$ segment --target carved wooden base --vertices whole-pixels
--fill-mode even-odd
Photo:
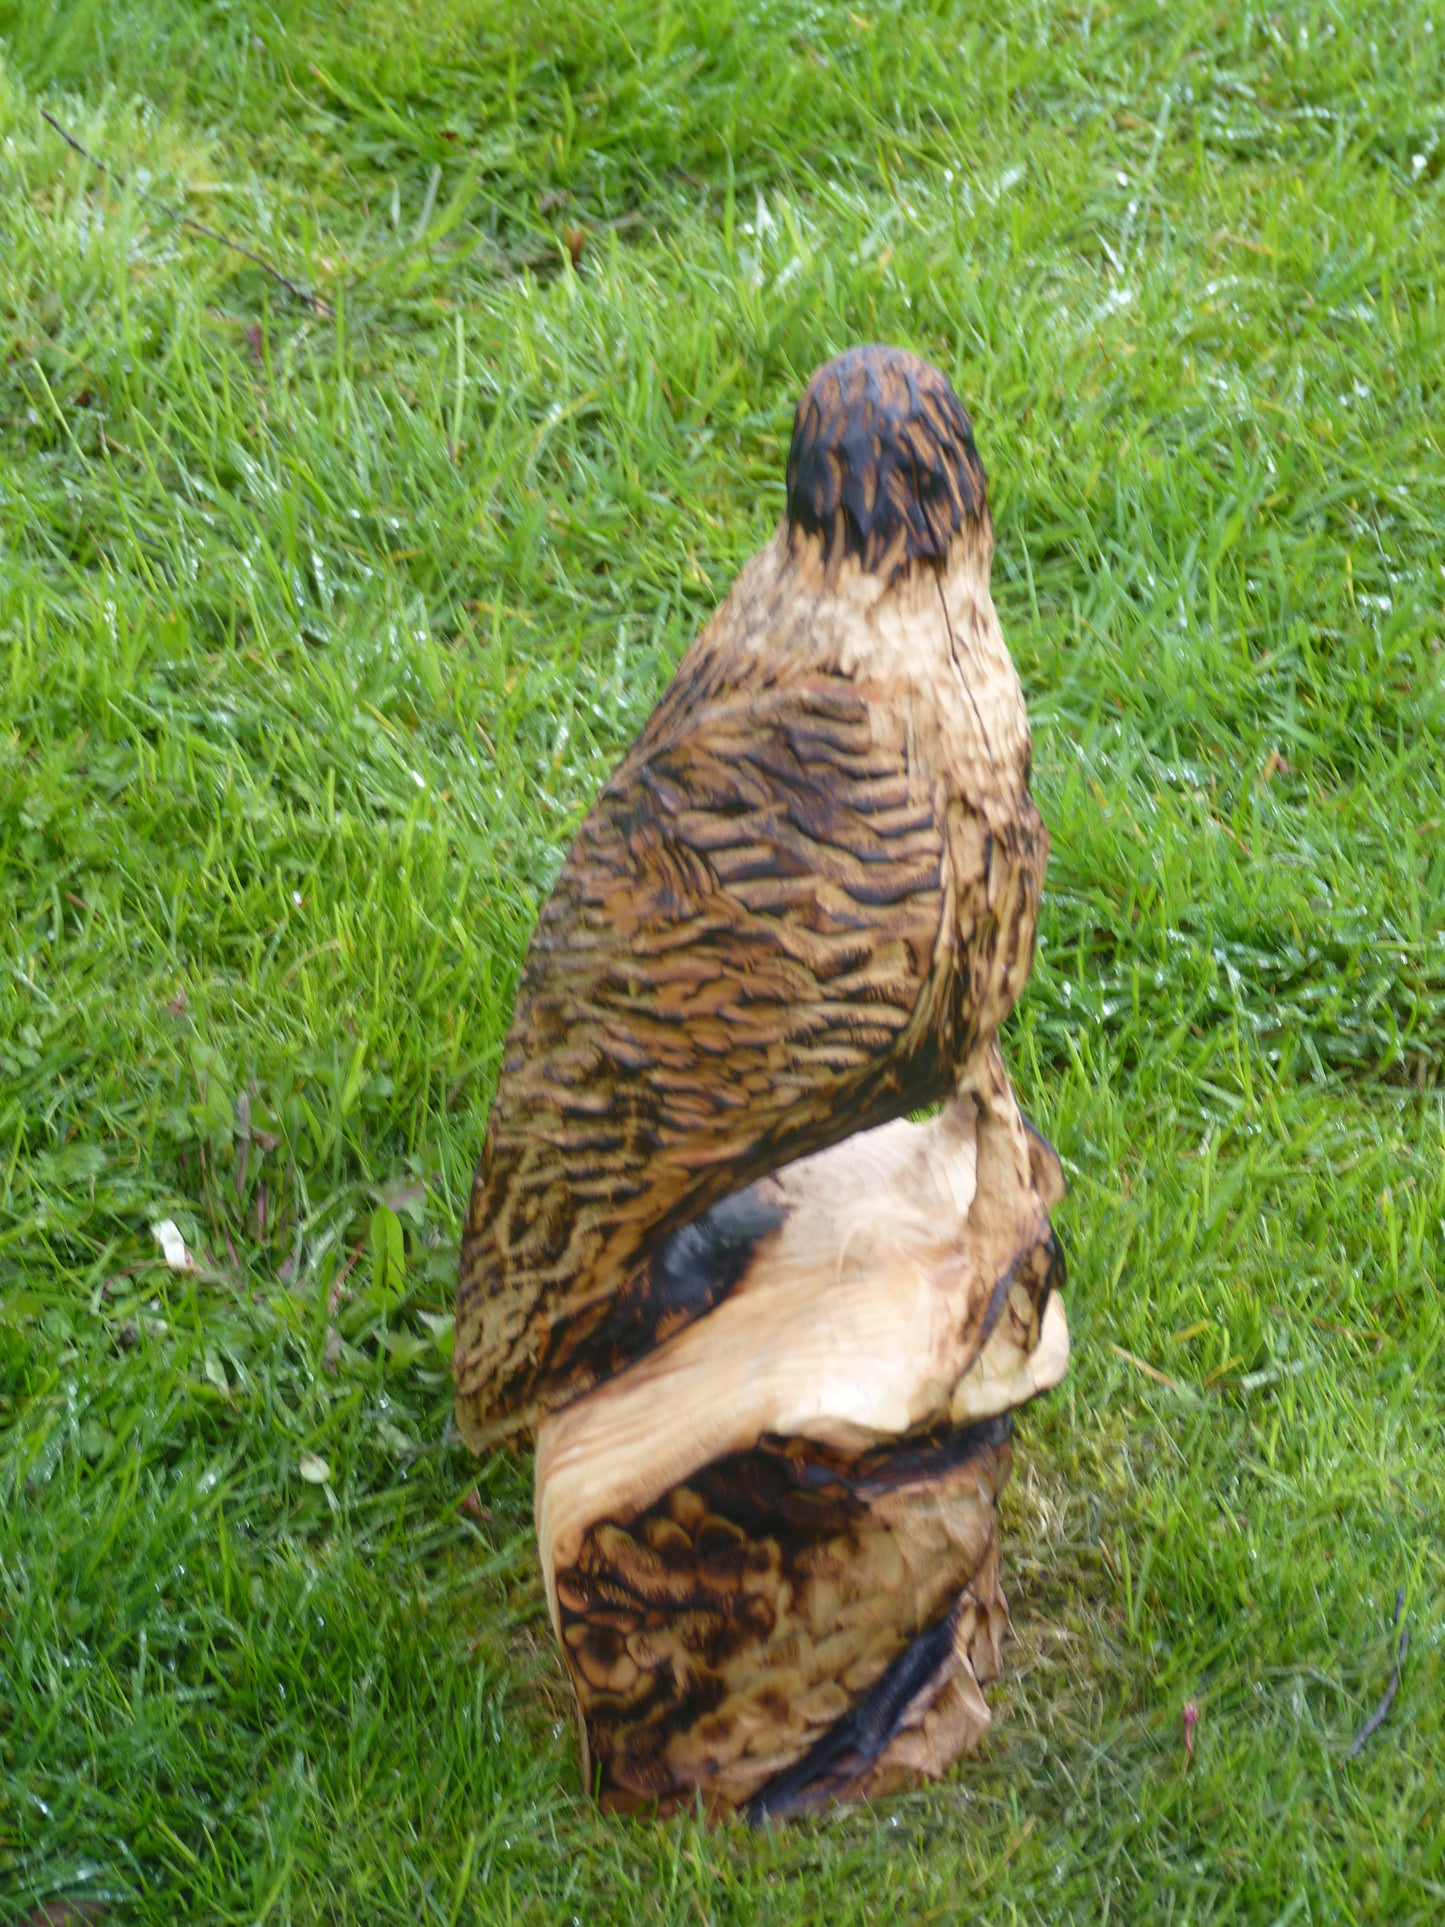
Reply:
[[[995,1051],[987,1055],[974,1088],[929,1124],[894,1123],[778,1173],[735,1216],[762,1226],[735,1294],[629,1370],[537,1428],[537,1523],[553,1621],[578,1698],[587,1783],[611,1809],[691,1807],[775,1819],[937,1775],[978,1744],[990,1721],[980,1685],[996,1675],[1008,1611],[1000,1589],[996,1499],[1011,1466],[1011,1411],[1061,1378],[1068,1356],[1059,1256],[1046,1209],[1062,1190],[1053,1154],[1021,1121]]]
[[[626,1526],[605,1523],[586,1532],[576,1563],[555,1576],[562,1640],[583,1717],[591,1781],[605,1806],[626,1809],[653,1800],[665,1811],[702,1794],[706,1804],[779,1819],[837,1798],[883,1791],[915,1773],[937,1773],[980,1738],[990,1719],[978,1683],[996,1673],[1006,1609],[999,1587],[994,1497],[1008,1474],[1010,1421],[1004,1416],[920,1445],[868,1452],[852,1460],[801,1440],[764,1440],[756,1450],[722,1459],[669,1491]]]

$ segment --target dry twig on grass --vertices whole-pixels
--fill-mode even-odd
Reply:
[[[1347,1760],[1356,1758],[1387,1717],[1398,1691],[1403,1664],[1409,1648],[1409,1625],[1401,1623],[1405,1599],[1405,1587],[1398,1589],[1392,1628],[1400,1626],[1394,1668],[1385,1692],[1379,1704],[1354,1738],[1346,1754]]]
[[[41,109],[42,117],[63,141],[99,171],[121,187],[132,186],[140,198],[160,209],[168,218],[234,252],[260,268],[287,292],[325,318],[333,318],[334,310],[319,294],[292,280],[267,259],[221,231],[195,219],[162,199],[152,191],[139,187],[91,152],[48,110]]]

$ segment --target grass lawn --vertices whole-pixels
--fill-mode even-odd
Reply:
[[[114,1923],[416,1923],[1433,1922],[1445,1917],[1445,1113],[1445,463],[1438,443],[1445,361],[1445,22],[1418,0],[1170,0],[858,0],[857,11],[777,0],[0,0],[0,1921],[67,1899]],[[940,1787],[774,1835],[599,1819],[585,1799],[530,1538],[530,1466],[470,1460],[449,1430],[448,1321],[458,1231],[522,948],[573,825],[740,563],[776,523],[793,401],[818,360],[869,337],[901,341],[944,365],[973,413],[998,521],[997,600],[1035,718],[1036,788],[1054,843],[1037,972],[1005,1039],[1022,1098],[1064,1155],[1075,1360],[1065,1387],[1023,1415],[1003,1525],[1015,1629],[986,1752]],[[267,256],[325,310],[168,216],[144,188]],[[1346,1750],[1390,1680],[1397,1590],[1412,1638],[1394,1708],[1356,1759]],[[175,1223],[198,1269],[167,1270],[150,1226]],[[112,172],[63,145],[48,107]]]

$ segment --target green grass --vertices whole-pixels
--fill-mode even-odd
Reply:
[[[1445,1388],[1440,1253],[1445,1206],[1445,462],[1437,439],[1445,364],[1445,25],[1412,0],[1259,7],[945,0],[504,6],[496,0],[0,0],[0,1920],[69,1896],[120,1922],[1433,1922],[1445,1915]],[[1023,1418],[1004,1554],[1016,1625],[987,1752],[938,1788],[772,1836],[600,1820],[584,1799],[531,1544],[528,1466],[469,1460],[449,1430],[446,1322],[459,1221],[525,937],[571,829],[698,624],[777,517],[792,402],[820,358],[881,336],[938,359],[974,412],[999,526],[996,594],[1035,717],[1037,789],[1055,840],[1038,967],[1008,1041],[1022,1096],[1064,1154],[1075,1360],[1065,1387]],[[332,320],[139,198],[146,184],[325,292]],[[1396,1706],[1359,1759],[1343,1755],[1389,1678],[1399,1586],[1413,1639]],[[172,1217],[201,1268],[167,1272],[148,1227]],[[98,175],[40,120],[48,105],[117,175]],[[1180,1722],[1188,1698],[1202,1710],[1192,1765]]]

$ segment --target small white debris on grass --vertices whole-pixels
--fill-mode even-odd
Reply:
[[[198,1269],[176,1224],[168,1218],[151,1226],[152,1234],[160,1245],[164,1262],[171,1270],[179,1272],[191,1272]]]

